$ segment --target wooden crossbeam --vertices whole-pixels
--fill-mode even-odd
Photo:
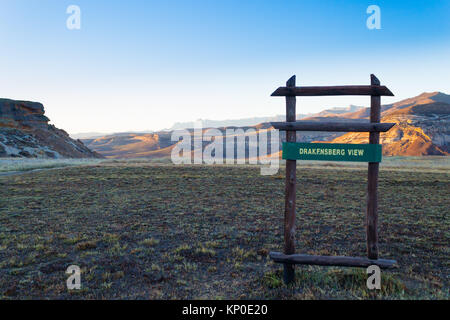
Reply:
[[[329,96],[352,95],[382,96],[395,96],[386,86],[374,85],[352,85],[350,86],[323,86],[301,87],[280,87],[270,96]]]
[[[383,269],[390,269],[395,268],[397,263],[395,260],[377,259],[372,259],[361,257],[332,256],[321,256],[311,255],[297,254],[287,255],[282,253],[276,252],[270,252],[269,255],[271,259],[278,263],[302,264],[309,265],[334,266],[355,267],[359,267],[366,268],[371,265],[376,265]]]
[[[385,123],[343,122],[328,122],[306,121],[297,121],[295,122],[271,122],[271,125],[276,129],[286,131],[318,131],[341,132],[386,132],[390,130],[396,123]]]

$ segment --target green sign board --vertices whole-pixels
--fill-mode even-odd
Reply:
[[[318,143],[305,143],[283,142],[283,149],[282,158],[288,160],[307,160],[330,161],[341,161],[364,162],[381,162],[382,156],[382,146],[379,144],[340,144]]]

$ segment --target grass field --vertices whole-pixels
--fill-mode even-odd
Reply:
[[[436,160],[392,159],[392,165],[383,165],[380,175],[380,227],[380,257],[398,260],[399,269],[382,272],[382,291],[369,291],[366,287],[365,269],[296,266],[297,282],[287,287],[281,281],[281,266],[271,262],[267,255],[270,250],[283,251],[284,168],[275,176],[261,176],[259,168],[248,166],[178,166],[140,162],[112,161],[83,166],[75,166],[0,177],[0,299],[54,298],[59,299],[225,299],[449,299],[450,187],[450,172],[447,161]],[[364,210],[367,166],[324,165],[306,163],[298,169],[296,252],[312,254],[365,256]],[[67,291],[65,269],[72,264],[80,265],[82,289],[78,291]]]
[[[0,158],[0,175],[7,175],[16,173],[21,172],[38,170],[47,169],[59,168],[71,166],[77,166],[88,165],[102,162],[105,160],[95,159],[38,159],[16,158]]]

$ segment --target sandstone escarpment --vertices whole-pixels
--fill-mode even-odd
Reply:
[[[45,115],[44,107],[41,103],[6,99],[0,99],[0,157],[55,158],[101,158],[102,156],[86,147],[80,140],[72,140],[65,131],[57,128],[53,125],[48,124],[49,120]]]
[[[439,102],[420,104],[405,107],[401,109],[395,109],[387,114],[382,118],[382,122],[395,123],[397,124],[389,131],[380,135],[384,155],[398,155],[409,156],[432,155],[448,155],[450,151],[450,104]],[[334,143],[367,143],[368,139],[368,133],[348,133],[333,140]]]

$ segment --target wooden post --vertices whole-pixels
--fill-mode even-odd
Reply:
[[[379,163],[368,162],[368,179],[367,200],[366,223],[367,249],[368,259],[378,259],[378,233],[377,229],[378,219],[378,185]],[[378,95],[371,95],[370,123],[379,123],[381,119],[381,97]],[[380,132],[370,132],[369,141],[370,144],[380,144]],[[380,85],[380,81],[372,73],[371,78],[371,85]]]
[[[295,213],[296,205],[295,207],[296,195],[296,160],[286,160],[286,173],[285,196],[284,234],[285,245],[284,252],[287,256],[295,253]],[[296,122],[296,96],[286,96],[286,122]],[[295,275],[294,264],[290,264],[284,263],[284,282],[288,284],[294,281]],[[286,142],[296,142],[296,131],[286,131]],[[287,82],[286,87],[296,87],[296,78],[294,74]]]

